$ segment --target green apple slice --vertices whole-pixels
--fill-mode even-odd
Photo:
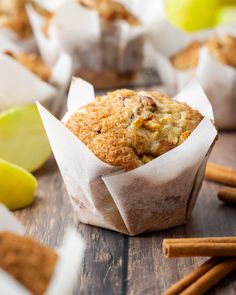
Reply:
[[[49,157],[51,153],[51,149],[38,111],[36,105],[28,105],[20,107],[14,108],[0,114],[0,158],[15,164],[31,172],[36,170],[45,163],[45,162]]]
[[[231,6],[227,7],[223,7],[218,10],[216,16],[216,22],[215,20],[216,25],[223,25],[236,24],[236,6]]]
[[[215,12],[219,5],[219,0],[207,0],[209,1],[201,0],[186,0],[182,1],[176,0],[166,0],[166,10],[169,21],[177,27],[186,31],[193,31],[208,28],[214,25]]]
[[[37,187],[37,182],[34,176],[27,171],[22,168],[4,160],[0,159],[0,203],[2,203],[11,210],[14,210],[26,207],[32,203],[34,198],[34,194]]]

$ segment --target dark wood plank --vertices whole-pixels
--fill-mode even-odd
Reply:
[[[219,202],[217,198],[217,192],[220,185],[211,182],[205,181],[191,219],[189,223],[185,226],[157,233],[151,234],[129,239],[128,282],[127,294],[131,295],[152,294],[161,294],[171,285],[190,272],[206,259],[204,258],[193,258],[165,259],[162,254],[161,246],[163,238],[172,237],[191,237],[236,235],[236,207],[230,207]],[[216,163],[236,168],[236,133],[230,132],[221,133],[212,153],[211,160]],[[216,286],[209,294],[213,295],[232,294],[236,294],[236,273],[234,273]]]

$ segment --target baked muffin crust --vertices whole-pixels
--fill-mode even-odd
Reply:
[[[199,41],[194,41],[181,51],[171,57],[171,62],[175,68],[182,70],[186,70],[189,69],[194,68],[197,66],[199,57],[199,52],[204,43]]]
[[[34,295],[40,295],[44,293],[47,288],[49,283],[56,264],[57,258],[57,254],[51,249],[47,247],[42,245],[28,237],[24,236],[19,236],[15,234],[7,232],[0,232],[0,267],[12,276]]]
[[[20,37],[25,38],[31,35],[32,33],[31,27],[28,18],[25,8],[26,0],[13,0],[7,2],[12,2],[11,5],[6,5],[2,8],[1,6],[0,9],[0,26],[2,26],[11,29],[17,33]]]
[[[221,37],[216,37],[210,38],[207,45],[208,47],[209,52],[219,61],[224,64],[234,67],[236,67],[236,37],[235,37],[231,35],[225,35]]]
[[[23,53],[15,53],[8,51],[4,53],[10,56],[16,60],[21,64],[24,66],[29,70],[36,75],[42,80],[48,82],[51,76],[51,70],[47,65],[43,63],[42,59],[36,54],[32,53],[31,54]]]
[[[47,16],[48,12],[37,4],[32,0],[1,0],[0,7],[0,26],[8,28],[16,32],[23,39],[28,37],[32,35],[32,31],[31,27],[25,7],[27,3],[29,3],[40,13],[45,16]]]
[[[185,104],[177,102],[162,93],[141,91],[137,92],[131,90],[124,89],[110,92],[105,96],[98,96],[95,101],[77,110],[67,121],[66,125],[76,136],[82,140],[95,155],[103,161],[111,165],[118,166],[127,170],[131,170],[144,164],[163,154],[181,144],[191,133],[199,123],[203,117],[198,111],[194,110]]]
[[[135,26],[136,25],[140,25],[140,21],[129,11],[120,3],[112,0],[78,0],[80,4],[84,5],[88,8],[97,10],[101,18],[105,21],[125,20],[126,21],[131,25]]]

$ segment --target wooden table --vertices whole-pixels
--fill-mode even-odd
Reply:
[[[172,284],[190,272],[205,259],[200,258],[174,259],[167,260],[162,255],[162,239],[169,237],[192,237],[236,235],[236,208],[222,204],[217,199],[217,191],[220,185],[205,181],[191,219],[188,225],[161,232],[134,237],[128,237],[124,235],[90,226],[78,224],[67,194],[60,173],[53,158],[35,174],[40,182],[36,200],[31,207],[15,213],[25,226],[28,234],[44,243],[54,247],[60,244],[67,228],[73,226],[81,233],[87,244],[82,270],[75,288],[75,294],[94,295],[126,294],[133,295],[159,295]],[[211,156],[213,162],[236,168],[236,133],[229,132],[220,134]],[[236,273],[232,273],[208,294],[224,294],[231,295],[236,294]]]

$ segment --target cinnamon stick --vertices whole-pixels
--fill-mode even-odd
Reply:
[[[163,242],[163,250],[165,257],[169,258],[176,257],[180,257],[207,256],[211,257],[234,256],[236,257],[236,237],[213,237],[211,238],[192,238],[183,239],[185,238],[179,239],[165,239]]]
[[[236,258],[235,257],[231,258],[227,258],[215,259],[211,258],[211,259],[207,261],[197,269],[180,281],[167,290],[163,295],[199,295],[203,294],[211,288],[227,275],[236,269]]]
[[[221,262],[217,264],[212,268],[204,275],[182,292],[179,294],[184,295],[200,295],[205,293],[206,292],[220,281],[230,273],[236,269],[236,258],[230,259],[231,258],[226,258]]]
[[[206,179],[217,182],[225,184],[225,185],[236,186],[236,170],[222,166],[211,163],[208,163],[206,168],[205,175]]]
[[[219,200],[220,200],[227,203],[234,205],[236,205],[236,188],[226,187],[222,188],[218,193],[218,196]]]
[[[177,295],[183,291],[195,282],[214,266],[217,264],[218,260],[216,258],[212,258],[208,260],[191,273],[178,282],[173,285],[167,290],[165,292],[163,295]]]

